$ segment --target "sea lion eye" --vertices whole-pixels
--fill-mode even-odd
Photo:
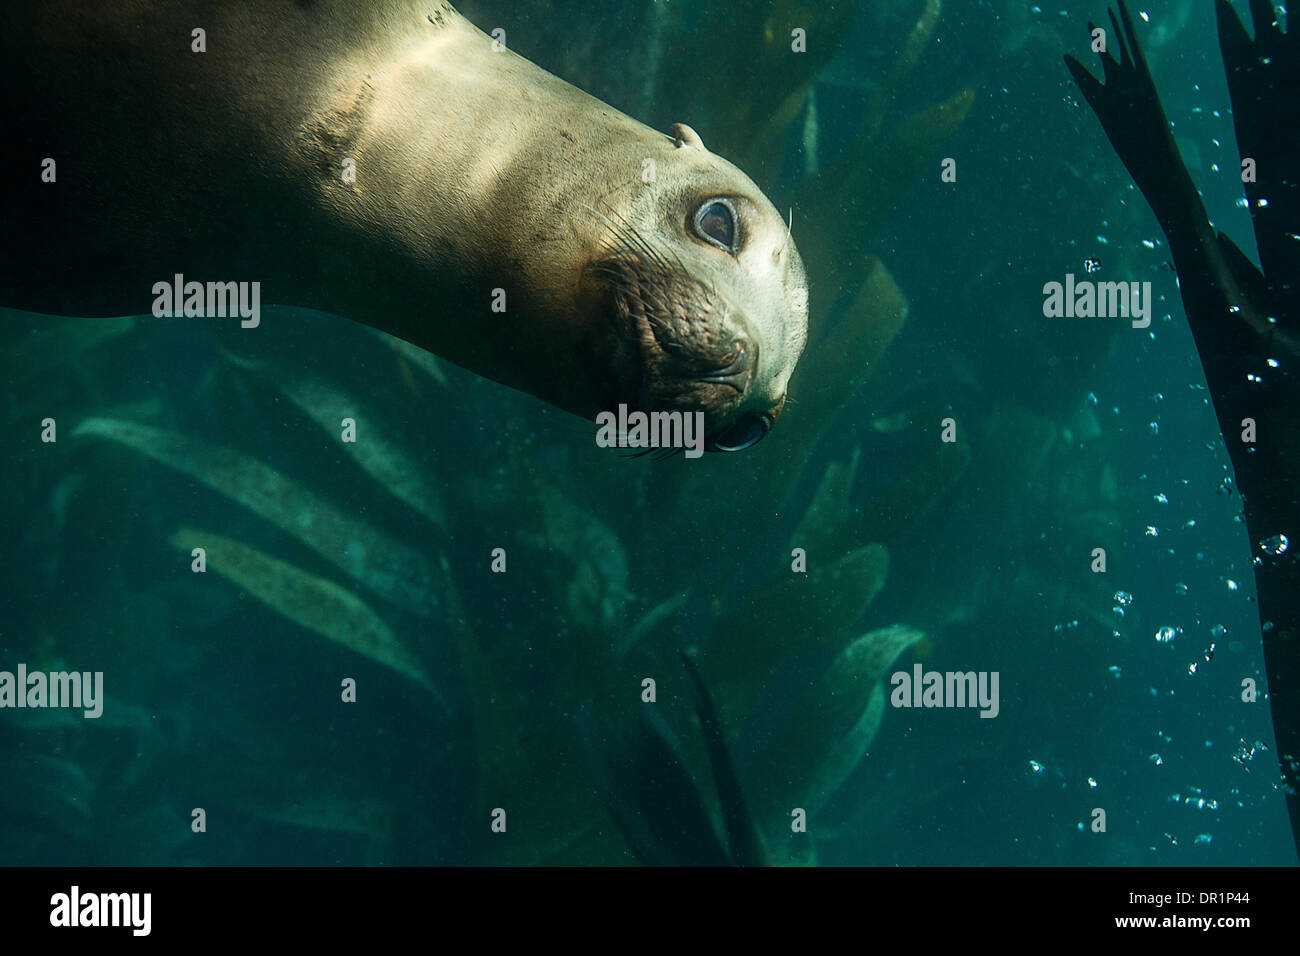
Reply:
[[[735,210],[729,200],[723,199],[713,199],[704,203],[696,213],[694,223],[695,231],[700,237],[730,253],[734,252],[736,248],[737,231]]]

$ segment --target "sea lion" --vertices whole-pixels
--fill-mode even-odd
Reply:
[[[1294,120],[1296,95],[1300,93],[1300,27],[1289,17],[1285,32],[1272,0],[1251,0],[1253,40],[1228,0],[1216,0],[1216,17],[1237,142],[1243,164],[1243,189],[1250,213],[1261,267],[1256,267],[1229,236],[1215,229],[1174,138],[1127,4],[1119,0],[1119,18],[1111,9],[1109,47],[1100,54],[1104,80],[1096,79],[1075,56],[1065,55],[1066,66],[1164,231],[1178,277],[1180,294],[1233,467],[1249,535],[1263,553],[1254,562],[1267,675],[1272,688],[1294,688],[1300,681],[1300,662],[1294,647],[1300,632],[1300,594],[1295,585],[1295,565],[1282,532],[1300,526],[1300,499],[1294,479],[1300,459],[1296,410],[1300,405],[1300,377],[1295,368],[1300,346],[1300,177],[1295,173],[1300,131]],[[1300,754],[1300,703],[1295,694],[1272,694],[1271,705],[1279,755]],[[1300,770],[1293,759],[1278,762],[1296,847],[1300,853]]]
[[[504,48],[439,0],[210,3],[127,0],[106,5],[55,0],[8,11],[0,49],[5,130],[3,193],[11,246],[0,267],[0,304],[48,313],[105,316],[149,312],[153,286],[182,273],[188,281],[260,281],[262,301],[316,308],[364,322],[586,418],[614,409],[702,411],[709,449],[736,450],[763,438],[781,410],[788,381],[806,341],[806,275],[785,222],[753,182],[680,124],[668,136],[646,127]]]

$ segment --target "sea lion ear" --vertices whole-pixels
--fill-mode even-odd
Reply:
[[[678,123],[672,126],[670,131],[674,139],[676,148],[686,146],[693,147],[708,152],[706,148],[698,134],[690,127],[684,124]]]

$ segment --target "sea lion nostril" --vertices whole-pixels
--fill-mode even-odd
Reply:
[[[727,364],[717,370],[698,377],[703,381],[729,385],[743,394],[753,374],[753,350],[749,349],[743,341],[736,341]]]
[[[751,447],[765,437],[770,430],[771,424],[767,416],[755,413],[750,413],[743,416],[711,441],[713,450],[728,452],[740,451]]]

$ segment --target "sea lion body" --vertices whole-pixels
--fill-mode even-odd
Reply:
[[[806,279],[781,217],[746,175],[708,151],[688,127],[659,134],[499,46],[444,3],[267,2],[243,5],[146,2],[84,4],[58,1],[12,12],[0,48],[6,78],[3,108],[16,145],[6,150],[4,191],[13,250],[0,270],[0,305],[78,316],[148,313],[154,284],[180,274],[197,281],[260,281],[262,301],[317,308],[376,326],[473,370],[588,418],[617,405],[703,411],[715,437],[745,417],[774,421],[806,336]],[[735,218],[736,249],[725,249],[698,232],[705,211],[717,235]],[[45,156],[58,163],[55,183],[39,179]],[[194,51],[196,28],[202,30],[207,52]]]

